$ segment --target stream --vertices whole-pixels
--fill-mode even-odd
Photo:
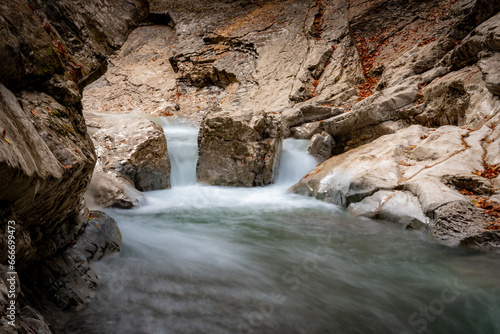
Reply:
[[[172,167],[172,189],[144,193],[149,204],[133,210],[108,209],[103,210],[117,221],[123,236],[122,248],[119,255],[106,258],[92,265],[101,280],[95,297],[86,309],[71,314],[64,333],[150,333],[154,334],[179,333],[267,333],[271,334],[384,333],[474,333],[491,334],[500,333],[500,255],[484,253],[439,245],[419,232],[405,230],[397,224],[352,217],[339,207],[310,198],[288,193],[287,189],[318,163],[306,153],[307,141],[285,139],[278,181],[273,185],[260,188],[237,188],[208,186],[196,183],[197,129],[178,122],[163,121]]]

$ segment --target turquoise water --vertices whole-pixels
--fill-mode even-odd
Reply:
[[[288,193],[287,189],[317,163],[305,153],[306,142],[294,140],[285,141],[279,180],[276,185],[250,189],[215,187],[197,184],[195,179],[196,147],[196,129],[180,124],[165,124],[172,165],[172,189],[145,193],[149,204],[134,210],[106,210],[119,224],[123,236],[122,253],[93,264],[102,281],[95,297],[85,310],[73,314],[66,327],[66,333],[377,333],[500,333],[500,256],[438,245],[418,232],[407,231],[395,224],[351,217],[338,207],[312,199]]]

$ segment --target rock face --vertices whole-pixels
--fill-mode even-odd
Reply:
[[[42,263],[26,271],[21,277],[25,283],[24,292],[30,304],[39,309],[44,309],[45,315],[51,323],[57,326],[62,321],[61,310],[73,310],[81,308],[93,295],[98,283],[98,277],[90,266],[90,262],[100,260],[103,256],[116,253],[120,250],[121,240],[121,234],[115,221],[104,213],[97,211],[91,211],[85,228],[68,247],[60,250],[50,258],[44,259]]]
[[[237,130],[222,134],[221,127],[236,128],[242,114],[251,114],[256,110],[266,110],[270,115],[281,114],[285,136],[312,140],[310,151],[324,159],[334,156],[333,163],[327,160],[318,173],[300,182],[302,191],[347,206],[358,214],[381,217],[418,229],[435,224],[436,238],[456,244],[468,234],[447,237],[453,224],[437,223],[452,212],[443,208],[461,206],[460,212],[469,212],[471,197],[457,193],[470,188],[474,196],[500,198],[495,192],[487,196],[477,177],[492,176],[499,163],[497,119],[500,105],[498,83],[500,5],[498,1],[476,0],[416,1],[365,0],[301,1],[193,1],[154,0],[150,2],[157,13],[168,12],[175,25],[140,27],[122,53],[113,59],[114,68],[90,90],[85,105],[88,110],[133,111],[140,109],[143,99],[135,98],[147,91],[152,98],[144,98],[145,112],[190,116],[201,121],[211,109],[221,110],[220,124],[209,125],[212,113],[203,121],[200,137],[200,159],[197,172],[201,180],[215,184],[252,185],[256,171],[245,158],[255,141],[253,137],[221,139]],[[408,182],[393,169],[400,161],[423,169]],[[397,160],[402,154],[392,140],[405,147],[420,146],[431,154]],[[447,173],[435,163],[447,159],[455,163]],[[348,178],[330,176],[332,184],[319,177],[337,171]],[[490,187],[499,187],[498,177],[484,178]],[[433,137],[444,146],[440,150],[424,140]],[[415,133],[414,143],[407,142],[401,135]],[[360,153],[365,145],[379,154]],[[217,159],[222,160],[223,171],[216,171]],[[484,210],[476,207],[472,212],[479,217]],[[408,206],[408,212],[397,211],[400,205]],[[476,136],[487,136],[483,142]],[[373,146],[378,138],[386,138]],[[455,162],[456,155],[464,159]]]
[[[3,129],[0,144],[0,177],[5,180],[0,187],[0,214],[2,221],[15,220],[17,232],[16,244],[17,256],[16,269],[20,275],[23,294],[27,296],[32,287],[23,274],[27,267],[31,269],[66,248],[85,228],[89,214],[83,198],[95,164],[96,156],[82,116],[81,89],[105,71],[107,57],[125,41],[128,34],[148,13],[148,3],[144,0],[134,0],[124,3],[118,0],[84,2],[85,6],[73,1],[12,0],[0,3],[0,50],[2,61],[0,65],[0,122]],[[26,328],[30,322],[42,332],[46,326],[35,326],[35,322],[44,320],[32,311],[26,317],[26,323],[18,322],[19,328]],[[0,259],[3,264],[6,260],[6,232],[0,236],[1,253]],[[23,309],[30,310],[30,303],[21,298]],[[7,227],[2,223],[0,227],[3,231]],[[45,308],[39,308],[39,312],[44,313]]]
[[[249,187],[256,186],[263,186],[274,182],[277,175],[282,146],[283,134],[283,126],[279,118],[275,115],[264,113],[247,113],[233,114],[226,112],[214,112],[209,114],[202,123],[198,137],[199,155],[197,166],[197,177],[200,182],[204,182],[213,185]]]
[[[450,35],[417,46],[404,53],[401,59],[387,65],[379,79],[376,92],[354,105],[350,112],[324,120],[316,131],[325,131],[335,139],[332,155],[338,154],[311,172],[293,187],[294,191],[345,206],[354,214],[401,222],[406,226],[423,230],[444,243],[465,245],[476,248],[498,249],[498,204],[499,200],[498,181],[499,147],[500,101],[498,97],[497,84],[500,35],[496,33],[500,26],[500,13],[488,19],[489,13],[484,9],[493,4],[479,3],[467,5],[475,16],[455,27],[454,36],[463,35],[462,43],[454,42],[455,48],[446,46]],[[393,203],[404,204],[406,210],[402,211]],[[466,27],[470,28],[470,33],[466,35]],[[384,62],[384,58],[375,58],[380,62]],[[415,126],[411,124],[420,124],[427,127]]]

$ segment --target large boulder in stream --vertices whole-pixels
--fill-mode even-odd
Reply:
[[[264,186],[274,182],[277,176],[284,134],[283,127],[279,115],[262,112],[255,113],[247,112],[232,113],[224,111],[217,111],[209,114],[202,122],[198,137],[199,155],[197,166],[197,177],[199,181],[214,185],[247,187]]]
[[[451,245],[464,244],[479,248],[481,240],[485,241],[484,248],[493,247],[491,242],[484,240],[493,240],[492,233],[498,236],[497,223],[500,195],[498,188],[498,156],[491,154],[499,151],[500,133],[495,124],[500,123],[500,117],[498,113],[489,123],[474,129],[451,126],[445,126],[435,129],[415,125],[399,131],[392,135],[386,135],[368,144],[331,158],[311,171],[290,189],[296,193],[312,196],[325,201],[346,207],[352,215],[388,220],[402,224],[406,227],[424,231],[441,242]],[[482,237],[486,233],[489,237]],[[496,242],[496,249],[500,245]]]
[[[165,135],[161,126],[147,119],[139,119],[108,117],[85,114],[89,124],[89,128],[99,128],[92,136],[98,157],[98,161],[87,194],[94,204],[100,206],[111,206],[123,208],[129,208],[139,205],[143,196],[139,191],[156,190],[170,188],[170,163]]]

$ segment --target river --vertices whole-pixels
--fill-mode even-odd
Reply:
[[[285,140],[279,179],[275,185],[250,189],[206,186],[196,183],[197,129],[177,122],[164,122],[172,166],[172,189],[146,192],[147,205],[133,210],[106,209],[107,213],[117,220],[123,236],[121,253],[92,264],[101,281],[94,300],[84,310],[71,314],[65,333],[156,333],[267,333],[271,334],[384,333],[476,333],[491,334],[500,333],[500,255],[484,253],[439,245],[419,232],[405,230],[397,224],[352,217],[339,207],[309,198],[288,193],[287,189],[315,166],[316,161],[306,153],[307,142],[291,139]]]

